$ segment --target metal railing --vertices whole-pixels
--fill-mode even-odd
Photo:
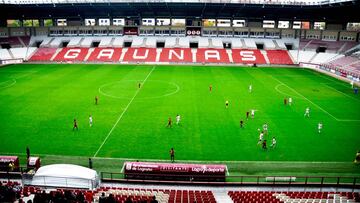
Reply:
[[[222,182],[216,182],[194,181],[197,176],[193,175],[171,175],[172,178],[177,177],[182,181],[173,180],[169,181],[168,175],[157,174],[139,174],[138,173],[139,177],[150,176],[143,179],[127,179],[124,173],[102,172],[100,174],[100,179],[103,181],[139,182],[144,183],[149,182],[150,183],[159,182],[157,183],[166,182],[176,183],[193,184],[203,184],[226,185],[246,185],[269,186],[289,186],[293,185],[300,186],[316,186],[321,187],[330,186],[337,187],[360,188],[360,177],[348,176],[273,176],[271,175],[267,176],[263,175],[245,176],[240,175],[238,176],[231,175],[226,177],[226,181]],[[206,177],[203,175],[199,177],[200,179]],[[154,175],[154,179],[150,178]],[[188,181],[184,181],[185,178]]]

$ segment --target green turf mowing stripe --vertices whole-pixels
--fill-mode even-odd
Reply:
[[[154,66],[146,77],[142,82],[142,87],[137,89],[137,90],[134,95],[129,102],[113,126],[100,146],[93,156],[94,157],[96,157],[99,152],[111,134],[123,116],[127,110],[128,108],[131,104],[140,91],[141,89],[144,85],[151,74],[154,71],[155,67],[156,66]]]

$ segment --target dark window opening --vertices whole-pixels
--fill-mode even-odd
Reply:
[[[40,48],[40,46],[42,42],[43,41],[36,41],[35,44],[36,47],[39,48]]]
[[[256,43],[257,50],[258,49],[263,50],[264,48],[264,44],[260,44]]]
[[[3,43],[5,44],[1,44],[1,48],[4,49],[10,49],[11,47],[9,43]]]
[[[133,42],[124,42],[124,47],[128,47],[126,48],[131,47],[132,43]]]
[[[190,48],[198,48],[198,43],[196,42],[190,42]]]
[[[165,42],[157,42],[156,45],[157,48],[164,48],[165,46]]]
[[[288,51],[289,50],[293,50],[293,45],[291,44],[285,44],[285,45]]]
[[[316,53],[325,53],[325,52],[327,48],[325,47],[319,47],[316,49]]]
[[[92,42],[91,47],[99,47],[100,42],[98,41],[94,42]]]
[[[223,48],[227,49],[231,49],[232,48],[232,44],[230,43],[223,43]]]
[[[67,47],[69,42],[69,41],[65,42],[62,42],[61,47]]]

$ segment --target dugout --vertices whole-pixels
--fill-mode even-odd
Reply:
[[[19,171],[19,160],[18,156],[0,156],[0,171]],[[12,162],[14,164],[12,168],[10,170],[9,164]]]
[[[27,169],[31,169],[38,170],[41,166],[41,161],[39,157],[29,157],[28,161],[27,162]]]
[[[127,179],[157,180],[186,181],[197,181],[220,182],[224,182],[226,179],[226,173],[227,169],[226,165],[216,165],[194,164],[178,164],[162,163],[140,162],[125,162],[123,166],[124,170],[124,178]]]

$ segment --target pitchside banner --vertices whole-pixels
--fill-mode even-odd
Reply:
[[[125,170],[125,178],[130,179],[145,179],[168,180],[178,180],[201,181],[225,181],[226,171],[227,168],[226,165],[216,165],[194,164],[177,164],[161,163],[139,162],[125,162],[123,166]]]

